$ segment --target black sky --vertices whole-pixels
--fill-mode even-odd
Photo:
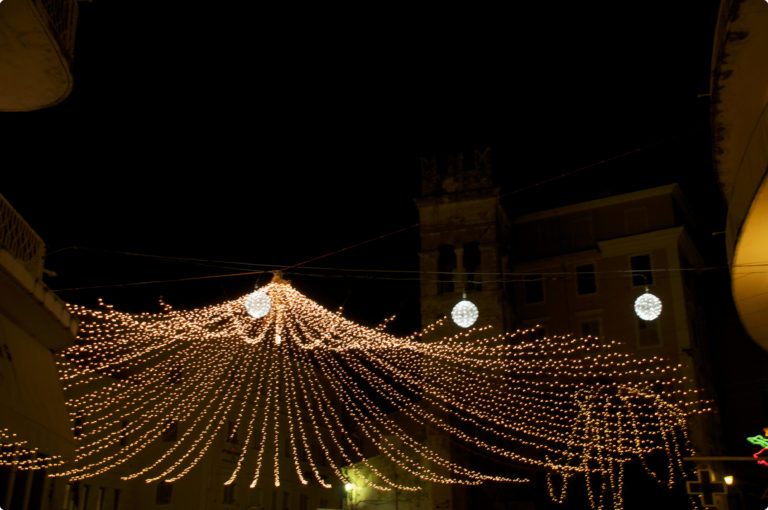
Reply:
[[[180,263],[140,261],[113,252],[131,252],[288,265],[418,222],[413,197],[419,193],[419,155],[491,145],[500,182],[509,190],[641,147],[653,146],[633,156],[582,172],[554,187],[538,190],[542,195],[572,202],[626,189],[664,181],[711,179],[707,96],[717,2],[532,2],[497,11],[440,8],[430,12],[291,6],[279,12],[245,4],[155,2],[152,7],[124,0],[81,2],[72,95],[61,104],[48,110],[0,116],[6,165],[2,192],[49,245],[48,265],[59,274],[48,282],[53,289],[219,273],[226,270]],[[345,303],[369,321],[418,307],[415,283],[374,280],[296,277],[298,287],[332,307]],[[191,303],[213,302],[242,293],[254,285],[251,277],[212,282],[98,290],[117,303],[140,308],[160,295]],[[418,233],[414,230],[322,262],[326,266],[417,270]],[[95,292],[66,292],[61,297],[77,302],[93,300]]]

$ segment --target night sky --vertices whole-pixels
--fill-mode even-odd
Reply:
[[[492,146],[498,182],[509,191],[642,147],[647,149],[508,199],[512,211],[582,200],[679,180],[699,200],[717,198],[709,134],[709,79],[717,1],[538,3],[503,11],[434,10],[430,12],[291,7],[278,12],[246,4],[153,2],[153,6],[124,0],[96,0],[81,4],[74,67],[74,92],[63,103],[47,110],[0,116],[4,158],[2,193],[46,241],[49,253],[46,266],[58,274],[46,280],[51,288],[62,289],[238,272],[243,266],[151,259],[124,252],[285,267],[418,222],[414,198],[419,192],[419,155]],[[289,276],[302,291],[332,309],[343,305],[353,318],[372,325],[395,312],[405,317],[396,328],[418,328],[418,287],[413,275],[316,269]],[[130,310],[153,310],[160,295],[173,305],[194,306],[238,297],[269,277],[248,276],[199,281],[59,292],[67,300],[92,305],[97,295]],[[418,229],[319,261],[310,266],[417,271]]]

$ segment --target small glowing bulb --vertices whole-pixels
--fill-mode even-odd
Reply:
[[[651,321],[655,319],[661,314],[662,304],[660,299],[646,290],[646,292],[637,298],[634,303],[634,309],[638,317],[646,321]]]
[[[267,294],[262,291],[258,290],[250,294],[245,301],[245,307],[248,313],[255,318],[261,318],[267,315],[271,307],[271,300]]]
[[[474,324],[479,316],[479,312],[475,304],[468,300],[464,299],[456,304],[451,311],[451,316],[454,322],[459,326],[463,328],[468,328]]]
[[[734,480],[733,476],[729,475],[727,477],[726,475],[723,479],[726,485],[732,485]]]
[[[344,486],[345,490],[349,492],[350,491],[351,491],[355,488],[354,484],[347,482]]]
[[[282,341],[281,335],[278,332],[275,336],[275,343],[276,345],[280,345]]]

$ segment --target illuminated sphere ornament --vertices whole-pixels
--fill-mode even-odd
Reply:
[[[269,313],[271,306],[271,300],[267,294],[262,291],[258,290],[247,296],[245,303],[245,307],[248,313],[255,318],[261,318],[265,316]]]
[[[656,319],[660,315],[662,308],[662,303],[660,299],[646,290],[647,291],[636,299],[634,305],[634,310],[639,318],[646,321],[651,321]]]
[[[451,316],[454,322],[459,326],[463,328],[469,328],[475,323],[479,315],[479,311],[475,304],[468,300],[464,299],[456,304],[451,311]]]

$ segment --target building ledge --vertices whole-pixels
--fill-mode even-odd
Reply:
[[[77,322],[69,313],[64,302],[40,280],[35,278],[6,250],[0,248],[0,305],[0,309],[8,318],[50,350],[60,350],[73,344],[78,328]]]

